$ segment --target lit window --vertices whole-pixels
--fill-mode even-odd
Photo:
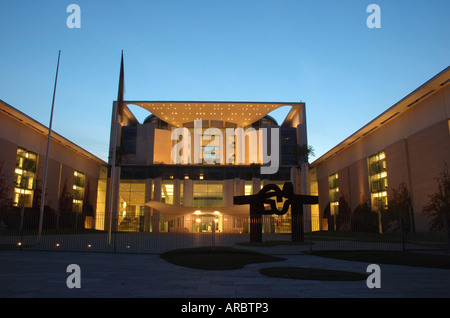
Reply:
[[[387,197],[387,189],[388,185],[386,165],[386,157],[384,151],[382,151],[369,157],[368,160],[369,178],[371,195],[372,207],[375,210],[385,210],[388,204]]]
[[[85,178],[85,174],[82,173],[77,171],[74,171],[73,186],[73,211],[76,212],[82,212],[83,202],[84,198]]]
[[[329,190],[330,210],[330,214],[332,215],[336,215],[338,214],[339,202],[339,184],[338,173],[337,173],[330,175],[328,179],[329,185]]]
[[[168,204],[174,204],[174,181],[170,180],[166,180],[162,182],[161,197],[161,202]]]
[[[32,207],[35,185],[35,181],[37,165],[37,154],[26,150],[26,149],[19,147],[17,151],[15,173],[15,184],[13,205],[20,207]]]

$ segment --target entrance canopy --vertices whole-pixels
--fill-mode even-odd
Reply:
[[[283,106],[304,105],[301,103],[279,103],[247,102],[198,102],[200,101],[190,102],[160,101],[126,101],[125,105],[137,105],[147,110],[162,120],[176,127],[180,127],[185,123],[197,120],[208,120],[234,123],[242,127],[249,125],[259,120],[274,110]]]
[[[151,200],[146,203],[146,205],[166,215],[178,216],[197,213],[206,214],[213,214],[214,212],[218,212],[222,214],[232,215],[239,216],[249,216],[249,205],[236,205],[224,207],[195,207],[181,206],[173,205]]]

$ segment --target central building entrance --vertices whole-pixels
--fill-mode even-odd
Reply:
[[[203,214],[197,210],[193,215],[192,228],[192,233],[207,233],[216,232],[218,233],[222,232],[222,221],[223,223],[222,215],[218,212],[214,212],[213,214],[207,213],[209,214]]]

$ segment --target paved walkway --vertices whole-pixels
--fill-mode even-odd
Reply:
[[[0,298],[39,298],[43,297],[48,298],[58,297],[69,298],[85,297],[90,298],[136,298],[140,297],[151,298],[184,298],[188,299],[203,298],[316,298],[358,297],[371,298],[450,297],[450,270],[379,264],[381,269],[381,289],[368,289],[366,281],[348,282],[329,282],[285,279],[266,277],[257,272],[259,268],[277,266],[298,266],[350,271],[366,273],[368,263],[344,261],[308,255],[281,255],[288,260],[280,262],[263,263],[248,265],[239,270],[213,271],[191,269],[174,265],[165,261],[155,254],[127,254],[76,252],[0,251]],[[68,264],[78,264],[81,269],[81,288],[67,288],[66,281],[69,275],[66,271]]]

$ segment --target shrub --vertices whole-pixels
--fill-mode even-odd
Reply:
[[[378,232],[378,216],[377,212],[372,211],[371,207],[367,202],[363,202],[356,207],[353,212],[351,219],[351,227],[352,231],[357,232]]]
[[[443,215],[445,212],[448,216],[450,213],[450,176],[446,167],[445,167],[444,171],[440,173],[436,179],[438,186],[438,191],[431,195],[429,195],[429,199],[428,204],[423,207],[423,212],[430,219],[429,224],[431,230],[435,230],[439,231],[444,229]]]

